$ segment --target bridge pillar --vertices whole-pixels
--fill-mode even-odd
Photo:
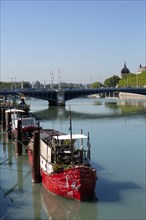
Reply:
[[[59,90],[57,91],[56,92],[56,100],[50,101],[49,99],[49,106],[65,106],[65,100],[64,96],[64,92],[65,91]]]
[[[57,106],[57,102],[55,101],[50,101],[49,99],[48,104],[50,106]]]

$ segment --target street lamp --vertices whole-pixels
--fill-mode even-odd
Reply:
[[[51,89],[53,89],[53,80],[54,82],[53,72],[50,73],[51,79]]]
[[[127,88],[128,86],[128,75],[126,79],[127,83]]]
[[[136,81],[137,89],[139,87],[138,76],[137,74],[136,76]]]
[[[100,75],[98,76],[99,80],[98,83],[99,81],[99,89],[100,87]]]
[[[92,90],[92,75],[91,77],[91,86],[90,86]]]
[[[15,92],[16,90],[16,76],[15,78]]]
[[[46,87],[46,83],[44,79],[44,90]]]
[[[58,76],[59,80],[58,84],[59,82],[58,88],[60,91],[61,87],[61,76],[60,69],[58,69]]]
[[[11,77],[11,88],[13,91],[13,77]]]

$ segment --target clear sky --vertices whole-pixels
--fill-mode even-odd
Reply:
[[[39,0],[35,1],[25,0],[1,0],[1,81],[10,81],[15,79],[19,81],[23,80],[32,82],[38,80],[42,82],[50,83],[51,79],[51,74],[53,72],[54,82],[64,81],[78,83],[90,83],[98,80],[102,82],[107,78],[114,75],[119,75],[125,61],[131,72],[135,73],[140,64],[146,65],[146,0],[141,0],[127,1],[121,0],[109,1],[111,0],[77,1],[60,1]]]

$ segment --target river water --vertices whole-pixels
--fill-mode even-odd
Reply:
[[[91,151],[91,158],[93,166],[97,169],[98,179],[96,186],[96,200],[92,199],[84,202],[80,202],[63,198],[47,193],[42,186],[42,184],[34,184],[31,180],[32,175],[28,160],[27,155],[17,157],[15,154],[15,144],[11,141],[7,141],[7,136],[1,129],[0,138],[0,219],[5,219],[16,220],[27,219],[72,220],[135,220],[142,220],[146,219],[146,214],[145,210],[146,204],[146,194],[145,190],[146,186],[146,170],[145,172],[146,159],[146,102],[130,100],[123,101],[116,99],[96,99],[85,98],[81,99],[77,99],[67,102],[65,107],[48,107],[47,101],[32,99],[26,101],[31,104],[32,113],[39,122],[43,128],[52,128],[69,134],[69,107],[71,107],[72,115],[72,121],[73,133],[78,133],[82,129],[84,134],[90,133]]]

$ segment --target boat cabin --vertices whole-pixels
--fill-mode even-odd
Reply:
[[[87,136],[86,136],[82,134],[73,134],[72,137],[69,133],[68,135],[58,133],[55,135],[53,135],[53,130],[51,130],[51,135],[49,136],[44,132],[40,134],[40,152],[42,160],[48,164],[62,164],[66,165],[73,164],[84,164],[88,165],[89,164],[90,156],[90,144]],[[86,139],[87,143],[87,147],[86,150],[83,146],[83,140]]]
[[[5,111],[7,117],[7,121],[8,119],[10,124],[11,121],[12,129],[14,130],[18,128],[18,120],[21,120],[22,124],[22,128],[24,128],[30,126],[35,126],[36,122],[35,123],[35,118],[30,117],[26,117],[24,116],[25,112],[24,110],[18,109],[9,109]],[[10,119],[9,117],[10,114]]]

